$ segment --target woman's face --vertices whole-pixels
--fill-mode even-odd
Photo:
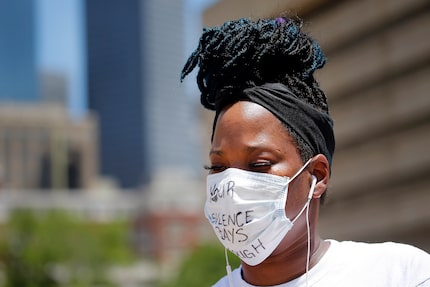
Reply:
[[[217,173],[229,168],[236,168],[244,170],[291,177],[301,168],[303,164],[294,141],[280,121],[271,113],[260,105],[245,101],[240,101],[222,110],[217,121],[210,152],[210,173]],[[286,207],[286,216],[291,219],[295,217],[304,206],[309,191],[311,174],[305,170],[290,183]]]

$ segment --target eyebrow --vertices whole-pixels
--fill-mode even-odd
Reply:
[[[267,146],[261,146],[257,145],[255,146],[248,146],[245,148],[248,153],[251,153],[258,150],[266,150],[270,148]],[[225,153],[221,150],[215,149],[211,149],[209,153],[209,155],[216,155],[220,156],[224,154]],[[280,152],[278,148],[276,148],[270,147],[271,151],[275,151],[276,153]]]
[[[211,149],[209,153],[209,155],[219,155],[219,156],[223,154],[223,151],[219,150],[213,150]]]

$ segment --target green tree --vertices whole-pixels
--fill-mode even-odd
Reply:
[[[190,287],[199,287],[210,286],[226,274],[226,262],[224,250],[221,244],[207,243],[202,245],[189,254],[184,260],[177,275],[168,282],[162,285],[162,287],[181,287],[185,286]],[[239,266],[240,262],[238,258],[230,253],[229,254],[229,262],[233,269]]]
[[[73,286],[77,287],[94,286],[113,286],[106,275],[107,268],[114,264],[123,264],[130,263],[135,259],[127,240],[128,224],[124,222],[96,223],[85,221],[64,212],[55,210],[40,212],[25,210],[16,210],[12,214],[3,233],[0,237],[0,263],[3,267],[6,278],[6,287],[38,287]]]

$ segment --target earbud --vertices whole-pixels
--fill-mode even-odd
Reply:
[[[312,183],[310,189],[309,196],[308,194],[308,199],[311,200],[313,196],[315,186],[317,182],[317,180],[316,176],[312,175]]]

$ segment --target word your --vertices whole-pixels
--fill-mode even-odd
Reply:
[[[233,195],[235,183],[234,181],[229,181],[220,186],[216,185],[216,184],[210,187],[210,200],[214,202],[216,202],[219,198],[223,198],[228,196],[233,197]]]

